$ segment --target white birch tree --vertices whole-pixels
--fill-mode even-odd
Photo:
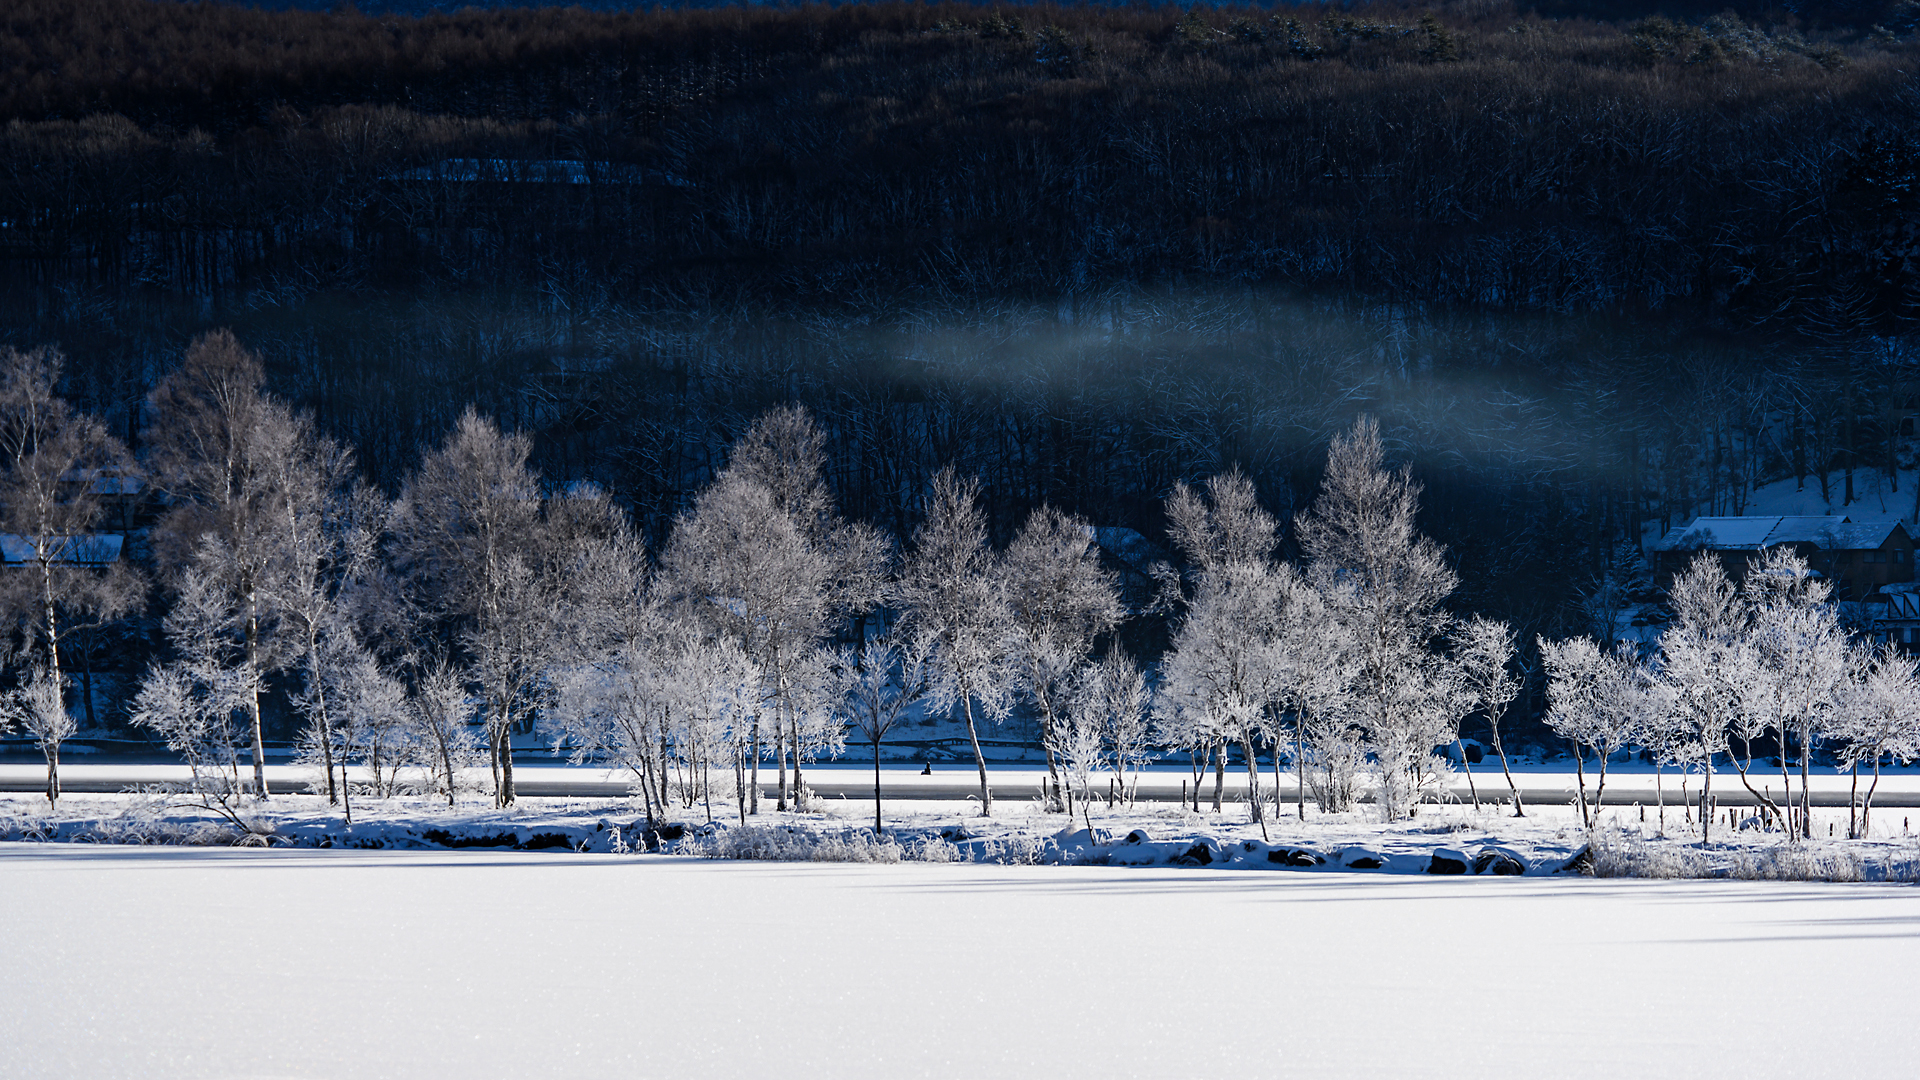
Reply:
[[[1450,619],[1440,606],[1458,582],[1437,544],[1419,533],[1416,522],[1420,488],[1407,469],[1388,471],[1376,422],[1363,416],[1350,432],[1333,438],[1321,491],[1312,509],[1295,520],[1300,546],[1353,644],[1355,677],[1349,701],[1354,723],[1364,734],[1377,766],[1382,814],[1389,821],[1411,816],[1413,799],[1439,775],[1432,750],[1448,739],[1457,703],[1445,669],[1431,652],[1431,644],[1449,629]]]
[[[295,493],[286,481],[296,462],[311,454],[316,440],[310,422],[267,394],[261,362],[225,330],[201,336],[187,351],[181,367],[162,380],[148,399],[153,419],[145,434],[146,466],[155,486],[172,498],[172,506],[153,533],[156,560],[177,577],[190,567],[205,601],[218,601],[225,614],[195,629],[232,635],[237,641],[236,662],[245,669],[236,684],[249,688],[242,704],[251,744],[255,795],[265,800],[270,793],[265,778],[261,699],[268,675],[285,667],[298,653],[284,632],[273,589],[274,578],[283,572],[291,538],[287,535],[288,503]],[[193,644],[175,640],[175,649],[190,652]]]
[[[837,691],[855,727],[862,733],[873,754],[874,769],[875,835],[883,834],[881,774],[881,749],[883,740],[912,706],[922,699],[927,691],[932,640],[927,638],[888,634],[867,640],[859,649],[842,649],[834,667]]]
[[[1751,613],[1746,642],[1746,663],[1739,665],[1741,693],[1740,710],[1747,720],[1740,763],[1743,781],[1752,792],[1745,765],[1751,755],[1746,746],[1757,732],[1771,731],[1777,746],[1786,812],[1780,816],[1791,840],[1810,836],[1810,754],[1824,720],[1833,707],[1846,681],[1849,643],[1831,599],[1832,583],[1813,573],[1804,559],[1790,548],[1777,547],[1763,552],[1751,565],[1743,584],[1743,597]],[[1790,766],[1797,743],[1800,789],[1797,805],[1792,799]],[[1771,799],[1758,795],[1773,811]]]
[[[17,717],[42,751],[47,765],[46,795],[51,804],[60,798],[60,744],[78,728],[66,705],[67,673],[61,646],[73,632],[103,625],[131,613],[142,602],[143,583],[121,558],[101,564],[101,541],[92,534],[101,513],[100,481],[128,475],[124,451],[93,418],[78,413],[56,393],[62,362],[58,354],[42,349],[28,354],[0,347],[0,528],[17,547],[22,566],[6,571],[0,585],[0,611],[24,638]]]
[[[978,506],[978,481],[960,478],[950,465],[934,476],[926,520],[916,533],[915,544],[895,593],[902,608],[906,632],[924,636],[932,643],[929,699],[933,709],[962,711],[979,774],[982,816],[992,816],[992,797],[979,738],[979,720],[1001,721],[1011,708],[1012,616],[996,554],[989,547],[984,516]]]
[[[1047,505],[1035,509],[1000,559],[1014,632],[1012,659],[1021,690],[1039,716],[1042,746],[1047,750],[1051,787],[1049,801],[1057,798],[1058,774],[1053,752],[1053,729],[1067,705],[1075,675],[1086,662],[1096,638],[1115,629],[1125,616],[1113,575],[1101,568],[1091,525]]]
[[[538,481],[525,464],[532,445],[524,436],[505,434],[469,408],[440,447],[427,454],[403,488],[393,512],[394,561],[420,597],[421,608],[440,621],[467,660],[472,680],[479,686],[497,806],[512,805],[514,796],[512,735],[537,709],[557,640],[560,585],[542,527],[543,498]]]
[[[1675,579],[1668,596],[1675,616],[1660,637],[1659,675],[1671,693],[1676,727],[1669,747],[1681,764],[1702,768],[1701,813],[1702,843],[1710,842],[1713,805],[1711,790],[1714,756],[1727,751],[1727,731],[1739,702],[1738,686],[1727,677],[1742,661],[1741,653],[1748,629],[1749,613],[1717,557],[1712,552],[1701,552]]]
[[[1871,836],[1871,812],[1884,761],[1908,763],[1920,756],[1920,664],[1889,642],[1874,649],[1857,649],[1834,711],[1831,733],[1841,741],[1839,759],[1854,774],[1850,796],[1850,838],[1861,839]],[[1871,766],[1871,779],[1863,802],[1857,791],[1861,766]]]

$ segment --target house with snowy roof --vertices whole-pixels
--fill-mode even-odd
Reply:
[[[1730,577],[1740,580],[1749,562],[1763,551],[1784,545],[1800,553],[1813,570],[1835,581],[1835,599],[1855,601],[1882,589],[1885,585],[1914,581],[1914,539],[1898,521],[1854,522],[1844,516],[1786,516],[1701,517],[1669,531],[1650,547],[1648,554],[1658,579],[1666,584],[1702,550],[1717,554]]]

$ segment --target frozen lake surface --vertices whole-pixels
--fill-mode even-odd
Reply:
[[[1920,891],[1904,885],[1256,874],[1054,866],[773,864],[545,853],[206,849],[0,844],[0,904],[12,928],[0,1004],[0,1036],[10,1077],[1008,1076],[1061,1068],[1079,1075],[1498,1076],[1831,1076],[1904,1073],[1920,1051],[1913,973],[1920,970]]]

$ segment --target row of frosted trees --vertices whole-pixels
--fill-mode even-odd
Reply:
[[[499,805],[514,802],[513,734],[538,727],[577,758],[620,766],[653,815],[731,795],[741,815],[759,812],[762,770],[772,767],[776,809],[807,805],[804,768],[859,738],[879,748],[904,715],[925,709],[964,721],[979,771],[981,813],[993,809],[980,733],[1022,709],[1037,722],[1059,809],[1091,798],[1091,773],[1111,769],[1127,793],[1154,748],[1186,749],[1200,784],[1210,767],[1217,810],[1236,753],[1255,821],[1280,808],[1283,765],[1295,771],[1296,809],[1346,810],[1368,786],[1388,819],[1405,818],[1448,774],[1437,752],[1479,715],[1505,765],[1500,722],[1521,688],[1508,626],[1445,611],[1456,580],[1439,547],[1415,529],[1419,489],[1407,471],[1387,469],[1377,428],[1365,418],[1333,442],[1319,499],[1292,523],[1301,561],[1279,559],[1281,526],[1237,472],[1172,492],[1166,518],[1187,569],[1162,568],[1158,607],[1173,618],[1173,641],[1150,680],[1113,633],[1129,615],[1087,524],[1048,506],[1035,510],[1006,548],[991,546],[976,483],[945,469],[931,478],[922,524],[906,544],[839,515],[825,477],[825,435],[802,407],[774,409],[754,423],[651,559],[623,510],[593,486],[546,486],[527,466],[529,442],[469,412],[389,496],[361,482],[351,454],[266,390],[258,361],[227,333],[200,339],[151,395],[137,462],[96,423],[60,402],[56,355],[8,353],[0,381],[0,499],[23,564],[4,575],[13,688],[3,711],[46,750],[49,799],[58,799],[59,744],[75,730],[63,641],[138,608],[158,585],[168,647],[144,677],[131,714],[193,763],[200,792],[227,810],[242,792],[267,798],[261,702],[276,685],[302,718],[301,746],[325,792],[351,816],[353,788],[387,795],[405,783],[454,799],[463,785],[485,785]],[[1912,754],[1913,667],[1893,652],[1851,648],[1806,566],[1774,554],[1737,590],[1704,561],[1675,586],[1676,617],[1654,658],[1585,642],[1545,643],[1556,730],[1598,756],[1602,796],[1607,758],[1633,744],[1683,767],[1731,753],[1747,779],[1756,743],[1800,747],[1800,810],[1763,803],[1803,835],[1809,747],[1824,737],[1864,766]],[[103,501],[138,476],[166,497],[150,539],[156,583],[122,560],[88,557]]]
[[[1711,836],[1713,761],[1723,758],[1759,808],[1760,819],[1798,841],[1812,834],[1811,775],[1815,750],[1825,745],[1851,773],[1849,838],[1869,835],[1872,803],[1883,762],[1920,757],[1920,667],[1895,645],[1854,639],[1841,624],[1828,583],[1791,549],[1773,548],[1754,557],[1736,583],[1716,556],[1703,552],[1673,583],[1669,597],[1674,617],[1654,644],[1622,639],[1609,649],[1587,637],[1540,644],[1549,682],[1548,725],[1577,747],[1582,818],[1592,824],[1584,765],[1590,752],[1598,768],[1592,806],[1604,795],[1608,760],[1623,749],[1639,747],[1661,768],[1675,766],[1701,775],[1699,825],[1704,843]],[[1864,796],[1859,787],[1863,770],[1869,774]],[[1778,797],[1769,779],[1777,767]],[[1665,809],[1657,774],[1663,824]]]
[[[875,748],[910,709],[930,709],[963,719],[980,771],[982,813],[992,812],[980,732],[1023,708],[1037,720],[1053,776],[1049,796],[1068,810],[1103,766],[1132,778],[1155,745],[1182,747],[1214,772],[1218,807],[1231,747],[1248,766],[1248,799],[1264,822],[1256,758],[1291,759],[1323,807],[1344,809],[1371,761],[1390,816],[1401,816],[1439,773],[1432,752],[1474,710],[1500,711],[1513,694],[1510,635],[1496,623],[1455,624],[1439,607],[1455,583],[1436,546],[1413,531],[1417,490],[1406,474],[1388,472],[1370,422],[1335,443],[1322,501],[1299,522],[1305,569],[1276,561],[1279,527],[1237,473],[1174,492],[1167,510],[1192,572],[1164,574],[1161,602],[1179,615],[1157,692],[1112,634],[1128,614],[1086,523],[1044,506],[1003,551],[990,546],[977,484],[946,469],[932,478],[923,523],[904,550],[873,528],[841,519],[824,478],[825,437],[803,408],[776,409],[756,421],[651,560],[623,510],[592,486],[550,488],[527,468],[528,442],[469,412],[389,497],[361,482],[351,454],[266,390],[259,361],[227,333],[205,336],[151,394],[137,461],[96,423],[59,401],[57,355],[8,353],[4,368],[5,530],[24,541],[28,565],[6,576],[16,686],[5,709],[47,752],[49,799],[58,799],[59,744],[75,730],[63,638],[137,609],[158,585],[168,648],[143,678],[131,715],[192,762],[203,794],[267,796],[262,705],[276,682],[303,720],[301,742],[327,793],[351,814],[350,764],[377,794],[408,780],[451,798],[478,773],[502,806],[514,800],[513,734],[541,723],[558,746],[626,768],[651,810],[707,799],[729,771],[741,814],[759,811],[761,769],[773,767],[779,809],[808,800],[803,770],[857,732]],[[126,561],[88,558],[105,500],[137,477],[163,496],[166,510],[150,534],[155,583]]]

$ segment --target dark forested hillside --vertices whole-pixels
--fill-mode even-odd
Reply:
[[[980,476],[1001,537],[1041,500],[1154,535],[1169,485],[1240,464],[1283,513],[1313,490],[1328,436],[1366,410],[1428,485],[1426,524],[1461,564],[1464,602],[1542,625],[1560,616],[1613,544],[1652,520],[1740,506],[1756,481],[1900,466],[1920,306],[1916,3],[1860,4],[1824,15],[1548,17],[1505,5],[1206,8],[908,5],[631,11],[491,9],[414,17],[128,0],[14,0],[0,19],[0,337],[18,346],[61,345],[72,395],[133,439],[142,397],[196,332],[225,325],[266,357],[275,390],[312,409],[388,487],[470,402],[532,436],[546,477],[599,479],[657,536],[749,418],[775,401],[804,400],[830,430],[836,482],[848,511],[908,535],[930,470],[949,460]]]

